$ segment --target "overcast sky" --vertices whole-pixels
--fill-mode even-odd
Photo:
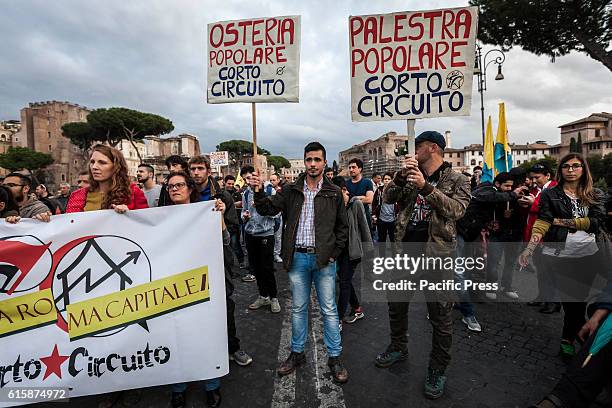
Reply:
[[[405,134],[406,121],[355,123],[350,120],[350,96],[348,34],[348,16],[423,9],[467,5],[464,1],[315,1],[214,1],[206,0],[184,1],[21,1],[0,0],[2,11],[0,69],[0,120],[19,119],[19,109],[34,101],[65,100],[92,108],[121,106],[159,114],[172,120],[175,127],[173,134],[190,133],[198,136],[203,151],[211,151],[221,141],[237,138],[250,140],[251,134],[250,106],[246,104],[207,105],[206,100],[206,24],[216,21],[280,15],[302,15],[301,40],[300,103],[296,104],[258,104],[258,143],[275,154],[282,154],[289,158],[300,157],[305,143],[314,139],[323,142],[334,159],[338,152],[368,138],[373,139],[388,131]],[[495,69],[491,66],[484,107],[497,123],[497,102],[505,101],[510,142],[559,141],[559,125],[601,111],[612,112],[612,74],[600,63],[583,54],[574,53],[551,63],[549,58],[514,49],[507,54],[503,81],[494,81]],[[471,116],[418,120],[415,132],[432,129],[453,132],[453,148],[481,141],[479,95],[474,91]]]

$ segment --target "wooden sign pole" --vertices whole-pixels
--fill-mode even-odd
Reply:
[[[407,138],[408,142],[407,146],[408,154],[413,155],[414,157],[415,151],[415,124],[416,120],[414,119],[407,119]]]
[[[253,166],[259,175],[259,170],[257,166],[257,154],[258,150],[257,146],[257,142],[256,119],[256,103],[251,103],[252,117],[252,133],[253,155]],[[258,192],[259,190],[259,186],[256,186],[255,191]]]

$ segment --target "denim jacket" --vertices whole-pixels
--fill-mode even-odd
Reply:
[[[249,210],[250,217],[245,224],[245,232],[254,236],[267,236],[274,235],[275,219],[271,216],[263,216],[259,214],[253,204],[254,202],[254,192],[249,186],[243,195],[242,217],[244,221],[245,212]]]

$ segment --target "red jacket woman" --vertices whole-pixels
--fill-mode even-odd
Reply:
[[[89,177],[90,185],[88,189],[82,188],[72,194],[67,205],[66,213],[112,209],[119,213],[124,213],[129,210],[148,208],[147,202],[143,192],[129,180],[127,165],[121,152],[114,148],[103,145],[96,145],[93,149],[89,164]]]
[[[66,210],[66,213],[82,212],[85,211],[85,206],[87,202],[88,193],[88,189],[82,188],[73,192],[70,197]],[[132,210],[148,208],[148,204],[144,193],[135,184],[131,184],[130,187],[132,195],[129,202],[126,203],[128,209]]]

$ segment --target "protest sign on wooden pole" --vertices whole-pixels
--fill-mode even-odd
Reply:
[[[349,16],[349,38],[351,81],[351,116],[353,121],[372,121],[407,120],[408,152],[414,155],[414,119],[470,115],[478,10],[475,6],[432,10],[399,12],[387,14],[355,16]]]
[[[208,23],[208,47],[207,102],[212,104],[231,103],[251,103],[253,148],[253,167],[257,168],[256,102],[299,102],[299,76],[300,16],[280,16]]]

